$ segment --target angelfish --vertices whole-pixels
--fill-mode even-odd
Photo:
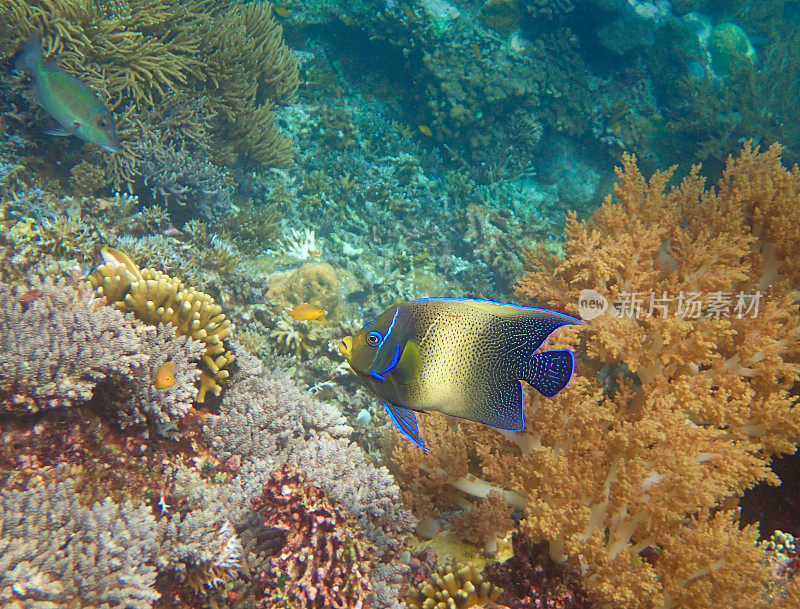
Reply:
[[[339,349],[355,373],[382,401],[391,419],[403,434],[419,447],[428,450],[420,436],[415,412],[438,411],[448,415],[475,421],[503,430],[519,431],[525,428],[521,379],[548,398],[554,396],[569,383],[574,369],[574,355],[568,348],[536,352],[548,336],[560,326],[584,323],[567,315],[547,310],[482,300],[451,298],[424,298],[395,305],[370,322],[357,334],[342,339]]]
[[[40,36],[36,35],[29,40],[15,59],[14,67],[15,71],[27,71],[31,73],[33,94],[36,103],[59,123],[60,128],[48,131],[51,135],[73,135],[113,152],[120,151],[120,146],[113,119],[108,109],[87,86],[67,74],[54,63],[43,59]]]

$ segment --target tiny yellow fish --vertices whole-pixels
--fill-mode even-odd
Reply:
[[[302,303],[292,308],[289,312],[289,316],[296,321],[311,321],[320,320],[326,314],[325,310],[315,305],[308,303]]]
[[[292,12],[288,9],[284,7],[275,7],[274,9],[276,14],[282,18],[286,18],[290,16]]]
[[[418,125],[418,128],[420,132],[424,135],[428,137],[432,137],[433,133],[430,127],[426,125]]]
[[[161,390],[170,388],[175,384],[176,380],[174,375],[176,366],[171,362],[168,361],[161,364],[155,371],[153,375],[153,384],[155,388]]]
[[[565,387],[571,379],[574,363],[573,353],[566,349],[539,351],[547,336],[562,326],[584,322],[558,312],[497,302],[464,298],[424,298],[393,306],[353,336],[344,337],[339,348],[351,368],[382,402],[389,416],[404,435],[420,448],[427,450],[420,436],[415,412],[439,411],[447,415],[479,422],[499,429],[517,431],[524,429],[522,379],[545,397],[552,397]]]

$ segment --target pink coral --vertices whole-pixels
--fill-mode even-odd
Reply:
[[[368,609],[367,599],[372,587],[370,573],[374,565],[372,547],[363,537],[354,520],[345,518],[321,489],[305,482],[305,476],[286,465],[271,474],[264,486],[261,497],[254,500],[254,507],[265,519],[266,526],[283,533],[285,540],[278,556],[271,558],[267,569],[258,578],[264,589],[264,600],[261,607],[289,607],[307,609]]]

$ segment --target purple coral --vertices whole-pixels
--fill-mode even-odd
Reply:
[[[374,565],[371,546],[364,538],[354,519],[342,517],[337,508],[320,488],[305,482],[305,475],[284,464],[281,469],[274,471],[264,484],[261,497],[253,500],[254,507],[265,519],[266,526],[281,532],[285,540],[279,554],[271,559],[266,569],[260,573],[259,580],[265,592],[261,607],[282,606],[281,602],[288,602],[290,606],[308,609],[369,609],[368,598],[372,588],[370,574]]]
[[[515,556],[502,563],[492,563],[486,567],[485,572],[489,581],[505,590],[498,600],[513,609],[590,609],[591,605],[587,601],[579,581],[579,575],[568,567],[556,564],[549,558],[546,544],[531,544],[522,533],[518,532],[511,537]]]

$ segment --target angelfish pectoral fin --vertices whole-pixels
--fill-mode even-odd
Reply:
[[[574,368],[574,354],[567,349],[544,351],[532,356],[525,371],[524,380],[545,397],[553,397],[563,389],[570,381]]]
[[[383,404],[387,412],[392,420],[402,433],[416,445],[426,451],[430,450],[424,444],[423,440],[420,438],[418,425],[416,417],[413,411],[385,402]]]

